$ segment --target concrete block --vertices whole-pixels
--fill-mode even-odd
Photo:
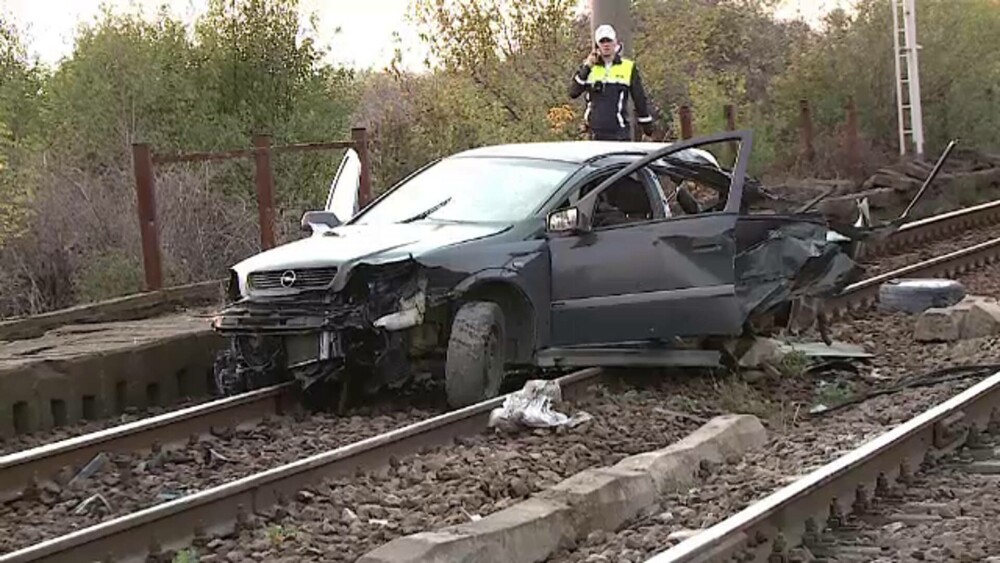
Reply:
[[[961,323],[961,339],[985,338],[1000,333],[1000,305],[995,298],[978,296],[970,296],[960,305],[967,305],[968,309]]]
[[[416,561],[423,563],[480,563],[489,561],[522,562],[541,562],[575,537],[570,506],[553,500],[533,497],[475,522],[447,527],[435,532],[425,532],[398,538],[379,547],[360,558],[357,563],[398,563]]]
[[[117,414],[121,408],[171,404],[181,395],[201,396],[206,393],[216,351],[225,346],[225,340],[213,332],[204,320],[180,316],[108,325],[68,326],[52,331],[40,339],[0,343],[0,422],[0,437],[51,428],[58,422],[73,424],[82,418],[97,419]],[[15,428],[14,420],[19,420],[20,429]]]
[[[965,297],[962,301],[950,307],[932,308],[920,314],[914,328],[914,339],[919,342],[949,342],[987,337],[1000,334],[1000,305],[995,298],[969,295]]]
[[[650,474],[643,471],[636,471],[619,468],[593,468],[577,473],[538,495],[542,498],[548,498],[567,504],[573,511],[575,531],[578,536],[584,536],[595,530],[616,530],[627,521],[637,515],[654,501],[657,494],[656,486]]]
[[[930,308],[920,314],[914,327],[914,339],[919,342],[951,342],[959,339],[961,332],[961,317],[963,313],[951,308]]]
[[[611,468],[595,468],[583,471],[518,504],[474,522],[399,538],[381,546],[360,558],[359,563],[454,562],[477,562],[532,563],[546,559],[571,540],[582,538],[596,529],[615,530],[631,518],[647,510],[658,501],[658,493],[681,485],[693,483],[701,460],[722,461],[767,443],[766,431],[758,419],[749,415],[728,415],[715,418],[676,444],[664,449],[628,457]]]
[[[721,462],[730,457],[739,456],[750,450],[763,446],[767,441],[766,430],[758,418],[751,415],[725,415],[714,418],[678,442],[660,450],[630,456],[617,463],[614,467],[627,470],[647,472],[652,478],[660,494],[667,493],[689,487],[695,483],[697,472],[701,461]]]

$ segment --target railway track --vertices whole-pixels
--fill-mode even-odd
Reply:
[[[504,396],[451,412],[257,474],[171,501],[0,556],[0,562],[106,560],[142,560],[149,553],[158,553],[162,548],[179,547],[198,542],[208,534],[221,534],[239,527],[249,513],[262,510],[276,503],[282,503],[305,485],[327,476],[350,475],[362,469],[384,466],[394,457],[415,453],[427,447],[448,443],[458,437],[481,432],[486,426],[490,412],[504,402]],[[589,368],[556,379],[565,397],[571,398],[581,393],[604,372],[598,368]]]
[[[1000,373],[996,373],[954,397],[896,427],[731,516],[649,559],[646,563],[746,561],[808,561],[820,556],[839,555],[851,559],[859,554],[871,561],[875,554],[856,543],[835,543],[831,534],[857,528],[875,504],[884,504],[903,494],[921,468],[931,470],[938,459],[964,448],[974,457],[995,455],[986,438],[1000,438]],[[989,460],[971,465],[973,473],[995,472],[997,461]]]
[[[503,397],[475,406],[410,425],[400,429],[152,507],[16,551],[0,557],[0,561],[59,561],[90,557],[98,560],[108,554],[137,554],[149,551],[151,543],[161,547],[186,545],[204,534],[228,529],[240,520],[238,506],[245,511],[256,511],[294,493],[303,484],[322,476],[353,473],[357,469],[385,464],[391,455],[399,455],[483,429],[488,412],[502,403]],[[68,465],[84,463],[99,452],[124,451],[182,441],[215,425],[228,426],[282,412],[287,400],[287,389],[281,386],[181,410],[0,458],[0,495],[19,495],[38,476]],[[831,304],[835,313],[871,305],[882,281],[903,276],[953,274],[990,263],[1000,254],[1000,237],[855,284]],[[1000,208],[999,201],[908,224],[896,236],[908,238],[875,249],[879,253],[929,240],[930,232],[942,236],[974,226],[996,223]],[[560,379],[564,392],[570,395],[596,378],[601,370],[585,370]]]
[[[262,419],[267,416],[283,414],[290,401],[290,384],[282,384],[243,394],[193,406],[100,431],[52,443],[0,457],[0,500],[12,500],[30,490],[38,479],[54,475],[67,466],[83,466],[97,455],[167,446],[188,440],[215,427],[230,427]]]

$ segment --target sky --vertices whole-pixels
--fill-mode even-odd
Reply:
[[[330,49],[330,61],[358,68],[385,65],[391,60],[394,51],[393,32],[398,32],[404,48],[403,66],[414,70],[419,69],[426,54],[407,15],[411,0],[299,0],[304,12],[315,12],[318,16],[318,40],[321,45]],[[37,56],[45,63],[54,64],[72,52],[74,31],[79,24],[93,22],[98,15],[102,4],[110,5],[116,11],[140,12],[152,16],[161,5],[167,5],[173,15],[189,22],[205,11],[207,0],[0,0],[0,13],[11,19],[26,33],[29,52]],[[778,12],[779,17],[800,17],[813,23],[826,12],[838,6],[847,7],[853,0],[783,0]],[[578,0],[581,7],[587,7],[587,0]]]

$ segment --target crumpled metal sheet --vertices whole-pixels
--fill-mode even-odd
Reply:
[[[768,312],[774,307],[801,297],[822,298],[835,296],[856,278],[859,271],[857,265],[838,244],[827,240],[828,230],[825,226],[806,221],[785,224],[772,230],[766,239],[736,255],[737,294],[739,295],[744,316],[749,317]]]

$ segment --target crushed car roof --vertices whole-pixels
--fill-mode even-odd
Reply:
[[[555,141],[553,142],[539,142],[517,143],[479,147],[454,154],[449,158],[468,157],[515,157],[565,161],[580,164],[590,159],[607,153],[620,152],[650,152],[668,146],[673,143],[606,141]]]

